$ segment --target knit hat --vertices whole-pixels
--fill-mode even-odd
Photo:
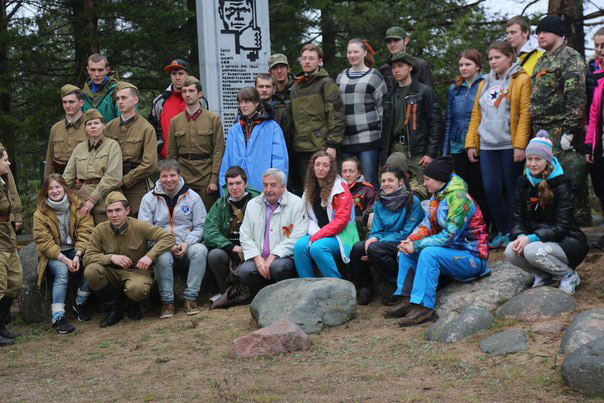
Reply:
[[[540,130],[535,137],[531,139],[525,151],[525,156],[533,155],[538,156],[546,160],[551,163],[553,158],[552,143],[547,132],[544,130]]]
[[[454,168],[454,161],[452,157],[447,155],[448,156],[442,156],[434,160],[429,164],[425,167],[423,175],[438,181],[445,183],[449,181]]]
[[[104,119],[102,115],[98,110],[93,108],[94,109],[89,109],[85,112],[84,112],[82,120],[85,125],[88,121],[96,119],[100,119],[102,123],[103,121],[104,123]]]
[[[127,198],[120,192],[116,191],[113,191],[107,196],[106,200],[106,204],[107,206],[114,203],[121,201],[127,201]]]
[[[548,15],[539,21],[536,30],[537,35],[541,32],[548,32],[553,33],[559,36],[564,36],[563,26],[562,21],[558,16],[554,15]]]
[[[395,167],[400,169],[401,171],[406,173],[409,169],[408,168],[408,164],[407,159],[404,153],[400,152],[394,152],[388,157],[386,161],[386,165],[390,167]]]
[[[67,84],[62,87],[61,88],[61,96],[62,98],[76,91],[77,91],[81,90],[76,86],[71,84]]]

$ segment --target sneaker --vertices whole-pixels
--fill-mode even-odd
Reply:
[[[56,330],[57,333],[62,334],[67,334],[73,332],[75,329],[75,327],[68,323],[64,316],[62,316],[56,321],[52,324],[52,328]]]
[[[173,303],[169,303],[171,304],[163,304],[162,307],[160,315],[160,319],[164,319],[169,318],[174,316],[175,311],[175,307]]]
[[[184,307],[185,313],[189,316],[195,315],[199,313],[200,309],[198,308],[195,300],[189,300],[185,299],[184,302]]]
[[[498,249],[505,248],[509,243],[509,234],[506,234],[498,233],[496,237],[488,244],[489,249]]]
[[[552,285],[553,281],[552,277],[547,275],[541,275],[535,274],[534,277],[534,281],[532,287],[533,288]]]
[[[77,316],[78,321],[85,322],[87,322],[91,320],[91,315],[90,311],[86,302],[82,303],[84,304],[77,305],[79,304],[74,304],[72,307],[75,312]]]
[[[562,278],[560,281],[559,289],[571,295],[575,293],[575,288],[580,284],[581,280],[578,274],[574,270],[572,273]]]

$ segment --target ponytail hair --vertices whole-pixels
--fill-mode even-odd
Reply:
[[[553,165],[548,163],[546,167],[540,175],[542,179],[538,186],[539,204],[540,202],[541,207],[544,207],[550,203],[554,197],[554,195],[549,186],[546,179],[551,173],[553,170]]]
[[[353,38],[348,43],[349,45],[353,43],[358,44],[362,49],[366,51],[366,55],[364,59],[364,62],[367,67],[371,67],[375,64],[375,60],[374,56],[376,52],[370,44],[367,39]]]

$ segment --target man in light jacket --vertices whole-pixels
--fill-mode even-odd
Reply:
[[[308,222],[305,205],[302,199],[286,190],[286,178],[283,172],[273,167],[264,172],[262,179],[263,187],[263,193],[249,202],[243,222],[240,229],[240,239],[245,261],[239,266],[239,277],[241,281],[249,285],[255,293],[270,283],[295,277],[296,273],[293,255],[294,246],[297,240],[307,234]]]
[[[138,219],[170,231],[176,237],[176,244],[168,251],[158,256],[155,271],[155,276],[158,283],[162,307],[160,318],[169,318],[175,314],[173,283],[173,266],[188,268],[187,287],[184,292],[184,309],[187,315],[194,315],[200,312],[196,302],[198,294],[206,269],[207,247],[200,242],[203,236],[204,223],[206,218],[206,211],[201,197],[187,185],[180,175],[180,166],[178,162],[172,159],[166,159],[159,162],[160,177],[154,189],[145,195],[142,199]]]

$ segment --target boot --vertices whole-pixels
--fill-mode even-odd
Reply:
[[[108,283],[104,288],[95,291],[95,294],[100,301],[108,308],[108,314],[102,319],[100,323],[100,327],[106,327],[111,326],[117,323],[123,319],[123,314],[121,310],[119,302],[115,292],[113,288]]]
[[[412,308],[407,314],[406,316],[401,319],[397,324],[401,327],[405,327],[409,326],[418,325],[427,321],[435,319],[435,315],[433,310],[420,305],[411,304]]]
[[[7,339],[14,339],[17,337],[21,336],[20,334],[11,332],[5,327],[9,320],[10,314],[10,310],[13,301],[13,297],[5,296],[0,302],[0,336]]]
[[[360,305],[368,305],[371,300],[372,296],[372,291],[371,287],[361,287],[358,289],[357,296],[357,303]]]
[[[77,316],[78,321],[86,322],[90,321],[92,317],[89,306],[88,301],[86,301],[82,304],[74,304],[72,307],[75,312]]]
[[[385,309],[383,314],[384,318],[402,318],[412,309],[413,305],[409,302],[408,298],[402,298],[399,303],[395,305]]]
[[[142,318],[142,314],[140,309],[140,305],[139,303],[134,301],[129,298],[126,298],[127,302],[127,316],[130,320],[137,321],[141,320]]]

